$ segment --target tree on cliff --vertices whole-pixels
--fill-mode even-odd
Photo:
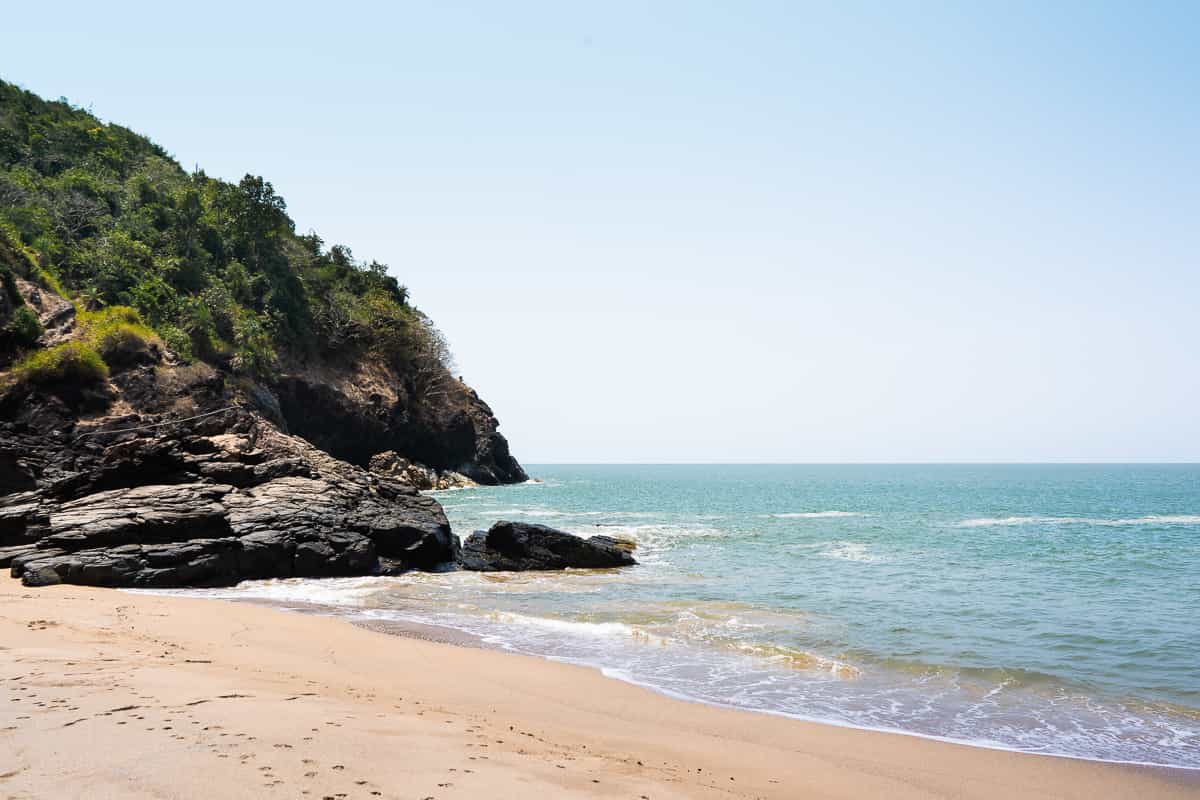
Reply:
[[[418,397],[426,400],[445,395],[448,384],[453,380],[451,374],[455,367],[453,357],[447,340],[427,316],[420,314],[410,349],[411,364],[409,370],[413,387]]]

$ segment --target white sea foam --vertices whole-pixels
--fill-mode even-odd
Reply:
[[[662,515],[654,512],[620,511],[568,511],[548,508],[542,506],[482,507],[473,510],[479,513],[495,516],[499,518],[510,516],[527,517],[601,518],[608,519],[650,519],[657,518]]]
[[[639,559],[659,551],[668,549],[679,542],[694,539],[725,538],[729,533],[709,526],[694,524],[610,524],[598,526],[594,525],[586,527],[569,525],[563,528],[569,532],[584,536],[590,536],[598,533],[597,528],[606,535],[624,536],[637,542]]]
[[[870,553],[866,545],[861,543],[841,541],[828,543],[828,547],[821,552],[821,556],[829,558],[866,563],[873,563],[881,560],[879,556]]]
[[[965,528],[1000,526],[1009,526],[1029,524],[1059,523],[1070,522],[1072,518],[1035,517],[1031,516],[1011,516],[1000,518],[974,518],[957,523],[956,527]]]
[[[654,638],[634,627],[621,622],[583,622],[497,611],[487,615],[490,620],[507,624],[513,624],[553,633],[592,638],[625,638],[647,640]]]
[[[566,516],[565,512],[538,507],[510,507],[512,508],[490,509],[480,509],[480,511],[495,515],[498,517],[521,516],[528,517],[557,517]]]
[[[601,517],[619,519],[645,519],[660,518],[662,514],[654,512],[614,511],[589,511],[573,513],[572,516]]]
[[[761,518],[796,519],[821,519],[855,517],[867,517],[872,515],[862,512],[854,512],[834,510],[826,511],[804,512],[769,513],[757,515]]]
[[[211,589],[135,590],[130,591],[158,594],[182,594],[220,599],[261,600],[282,603],[298,603],[320,605],[335,608],[358,608],[368,605],[370,597],[389,588],[397,579],[381,577],[358,577],[321,579],[297,578],[246,581],[234,586]]]
[[[805,552],[819,557],[866,563],[873,563],[887,560],[886,558],[870,550],[866,543],[839,540],[835,541],[807,542],[789,545],[787,549]]]
[[[1064,516],[1060,517],[1048,516],[1014,516],[995,518],[974,518],[957,523],[955,527],[966,528],[1029,525],[1085,525],[1118,527],[1129,526],[1172,525],[1200,525],[1200,515],[1155,515],[1132,518],[1111,519]]]

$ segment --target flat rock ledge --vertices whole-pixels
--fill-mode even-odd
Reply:
[[[434,569],[457,562],[460,547],[439,504],[410,486],[339,461],[298,438],[283,433],[255,414],[239,410],[206,420],[209,430],[153,433],[97,433],[59,441],[9,425],[0,438],[10,459],[0,458],[28,488],[0,496],[0,563],[29,586],[61,583],[130,587],[222,586],[248,579],[397,573],[409,569]],[[122,421],[110,418],[93,427],[103,429]]]
[[[488,572],[501,571],[557,570],[571,568],[611,568],[635,565],[636,561],[631,554],[632,543],[606,536],[581,537],[545,526],[500,520],[485,531],[475,531],[462,544],[461,565],[463,569]]]

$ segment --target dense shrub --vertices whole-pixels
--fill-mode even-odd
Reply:
[[[36,385],[71,384],[82,386],[101,382],[107,379],[108,367],[97,351],[83,341],[75,340],[30,354],[14,366],[12,373],[16,380]]]
[[[183,359],[190,360],[195,357],[192,348],[191,337],[182,329],[173,325],[162,325],[159,330],[160,335],[166,347]]]
[[[131,324],[142,324],[141,315],[137,310],[127,306],[108,306],[95,311],[82,311],[77,314],[77,321],[82,331],[93,331],[109,325],[122,323]]]
[[[6,338],[18,347],[28,347],[34,345],[42,334],[42,327],[35,312],[27,306],[22,306],[15,309],[10,319],[3,327]]]
[[[28,275],[32,267],[19,247],[11,245],[4,230],[0,230],[0,354],[8,355],[35,344],[43,331],[35,312],[26,305],[17,285],[17,274]]]
[[[11,269],[0,262],[0,291],[3,291],[4,298],[9,306],[17,306],[22,304],[23,300],[17,288],[15,277]]]
[[[112,367],[124,366],[146,360],[151,348],[159,345],[160,340],[153,330],[142,324],[141,317],[134,308],[114,306],[95,312],[80,312],[77,317],[83,342],[102,357],[106,364]]]

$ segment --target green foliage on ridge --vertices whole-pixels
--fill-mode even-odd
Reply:
[[[143,324],[140,315],[135,309],[124,306],[110,306],[95,312],[79,312],[77,319],[83,342],[96,351],[107,365],[114,367],[133,363],[154,344],[160,341],[155,332]]]
[[[63,100],[51,102],[0,80],[0,262],[22,260],[24,277],[70,295],[81,309],[130,307],[141,319],[125,322],[120,336],[145,338],[142,320],[183,357],[205,360],[247,375],[270,377],[284,360],[372,353],[411,373],[446,365],[445,343],[425,316],[409,305],[407,292],[381,263],[357,263],[347,247],[326,245],[316,234],[297,234],[282,197],[261,177],[248,175],[236,184],[185,171],[161,147],[123,127],[105,122]]]
[[[42,327],[35,312],[27,306],[22,306],[15,309],[10,318],[3,326],[3,333],[18,347],[29,347],[36,343],[42,332]]]
[[[36,385],[62,384],[85,385],[99,382],[107,378],[109,371],[107,365],[98,352],[86,342],[74,340],[36,351],[13,366],[12,375],[16,381]]]

